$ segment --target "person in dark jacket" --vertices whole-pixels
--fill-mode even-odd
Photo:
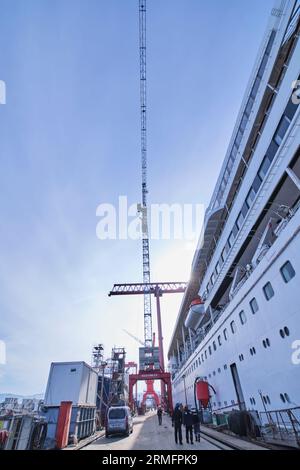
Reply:
[[[188,407],[189,406],[185,406],[183,416],[183,424],[185,425],[186,431],[186,441],[189,445],[189,441],[192,445],[193,443],[193,417],[191,412]]]
[[[161,407],[158,407],[157,411],[158,421],[160,426],[162,423],[162,412],[163,414],[162,409]]]
[[[175,442],[177,444],[179,438],[179,444],[182,445],[182,424],[183,418],[182,409],[182,405],[178,402],[175,407],[174,411],[172,415],[172,426],[174,426],[174,430]]]
[[[193,420],[193,424],[194,434],[196,442],[200,442],[200,415],[197,411],[196,409],[192,411]]]

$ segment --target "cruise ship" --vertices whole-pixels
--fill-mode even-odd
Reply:
[[[270,417],[273,411],[297,409],[300,405],[300,144],[300,86],[300,1],[284,0],[274,5],[248,84],[219,176],[205,215],[203,227],[192,263],[191,276],[180,307],[168,352],[169,366],[172,373],[173,401],[194,406],[194,383],[199,378],[208,383],[210,392],[210,409],[213,414],[232,409],[245,410]]]

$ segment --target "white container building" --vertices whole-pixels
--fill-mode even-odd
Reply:
[[[61,362],[51,363],[47,386],[44,401],[44,405],[48,407],[54,407],[59,406],[62,401],[72,401],[72,406],[96,406],[98,375],[95,370],[83,361],[77,362]]]

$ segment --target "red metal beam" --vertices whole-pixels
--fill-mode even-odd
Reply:
[[[154,283],[136,283],[114,284],[113,289],[109,292],[108,296],[117,295],[138,295],[147,293],[154,294],[160,293],[159,295],[170,293],[184,293],[187,286],[187,282],[158,282]]]

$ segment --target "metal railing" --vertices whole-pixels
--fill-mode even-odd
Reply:
[[[262,438],[266,441],[280,441],[282,444],[300,447],[300,407],[291,408],[280,410],[259,412],[259,415],[261,424],[260,429]]]

